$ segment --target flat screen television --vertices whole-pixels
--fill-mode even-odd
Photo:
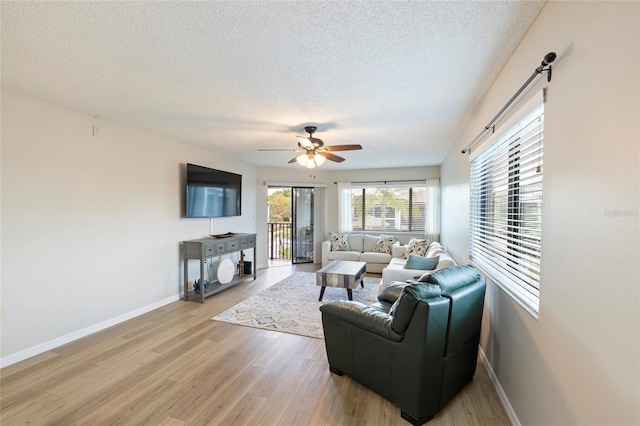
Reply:
[[[185,214],[187,218],[222,217],[241,216],[242,175],[191,164],[187,164],[186,177],[186,205]]]

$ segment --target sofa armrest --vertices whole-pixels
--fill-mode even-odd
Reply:
[[[407,280],[413,279],[431,271],[412,269],[404,269],[401,264],[394,264],[383,269],[382,274],[382,282],[384,287],[395,281],[402,282],[407,282]]]
[[[328,316],[334,319],[348,324],[354,327],[377,335],[386,339],[398,342],[403,340],[403,336],[393,330],[391,326],[393,318],[392,316],[384,312],[359,302],[342,300],[328,303],[320,307],[323,317]]]
[[[323,241],[321,245],[322,263],[322,267],[326,267],[329,263],[328,256],[328,254],[331,250],[331,243],[328,239],[327,241]]]

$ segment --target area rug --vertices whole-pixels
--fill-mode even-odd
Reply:
[[[318,338],[324,338],[322,328],[320,306],[331,301],[348,299],[346,288],[339,288],[327,287],[322,302],[318,301],[321,286],[316,285],[316,273],[304,272],[297,272],[292,275],[210,319],[214,320],[257,328]],[[380,276],[364,276],[364,288],[360,286],[353,290],[353,300],[365,303],[371,303],[377,301],[378,287],[380,280]]]

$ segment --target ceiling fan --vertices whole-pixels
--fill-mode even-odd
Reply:
[[[313,137],[313,133],[317,130],[317,126],[306,126],[305,131],[309,133],[309,137],[296,136],[299,148],[297,149],[258,149],[258,151],[284,151],[301,152],[287,163],[292,163],[296,162],[308,168],[313,168],[322,165],[327,159],[336,162],[342,162],[346,159],[332,153],[329,151],[338,151],[361,150],[362,146],[358,144],[341,145],[325,146],[323,140]]]

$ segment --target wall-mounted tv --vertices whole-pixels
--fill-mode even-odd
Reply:
[[[185,214],[187,218],[222,217],[241,216],[242,175],[191,164],[187,164],[186,177],[186,205]]]

